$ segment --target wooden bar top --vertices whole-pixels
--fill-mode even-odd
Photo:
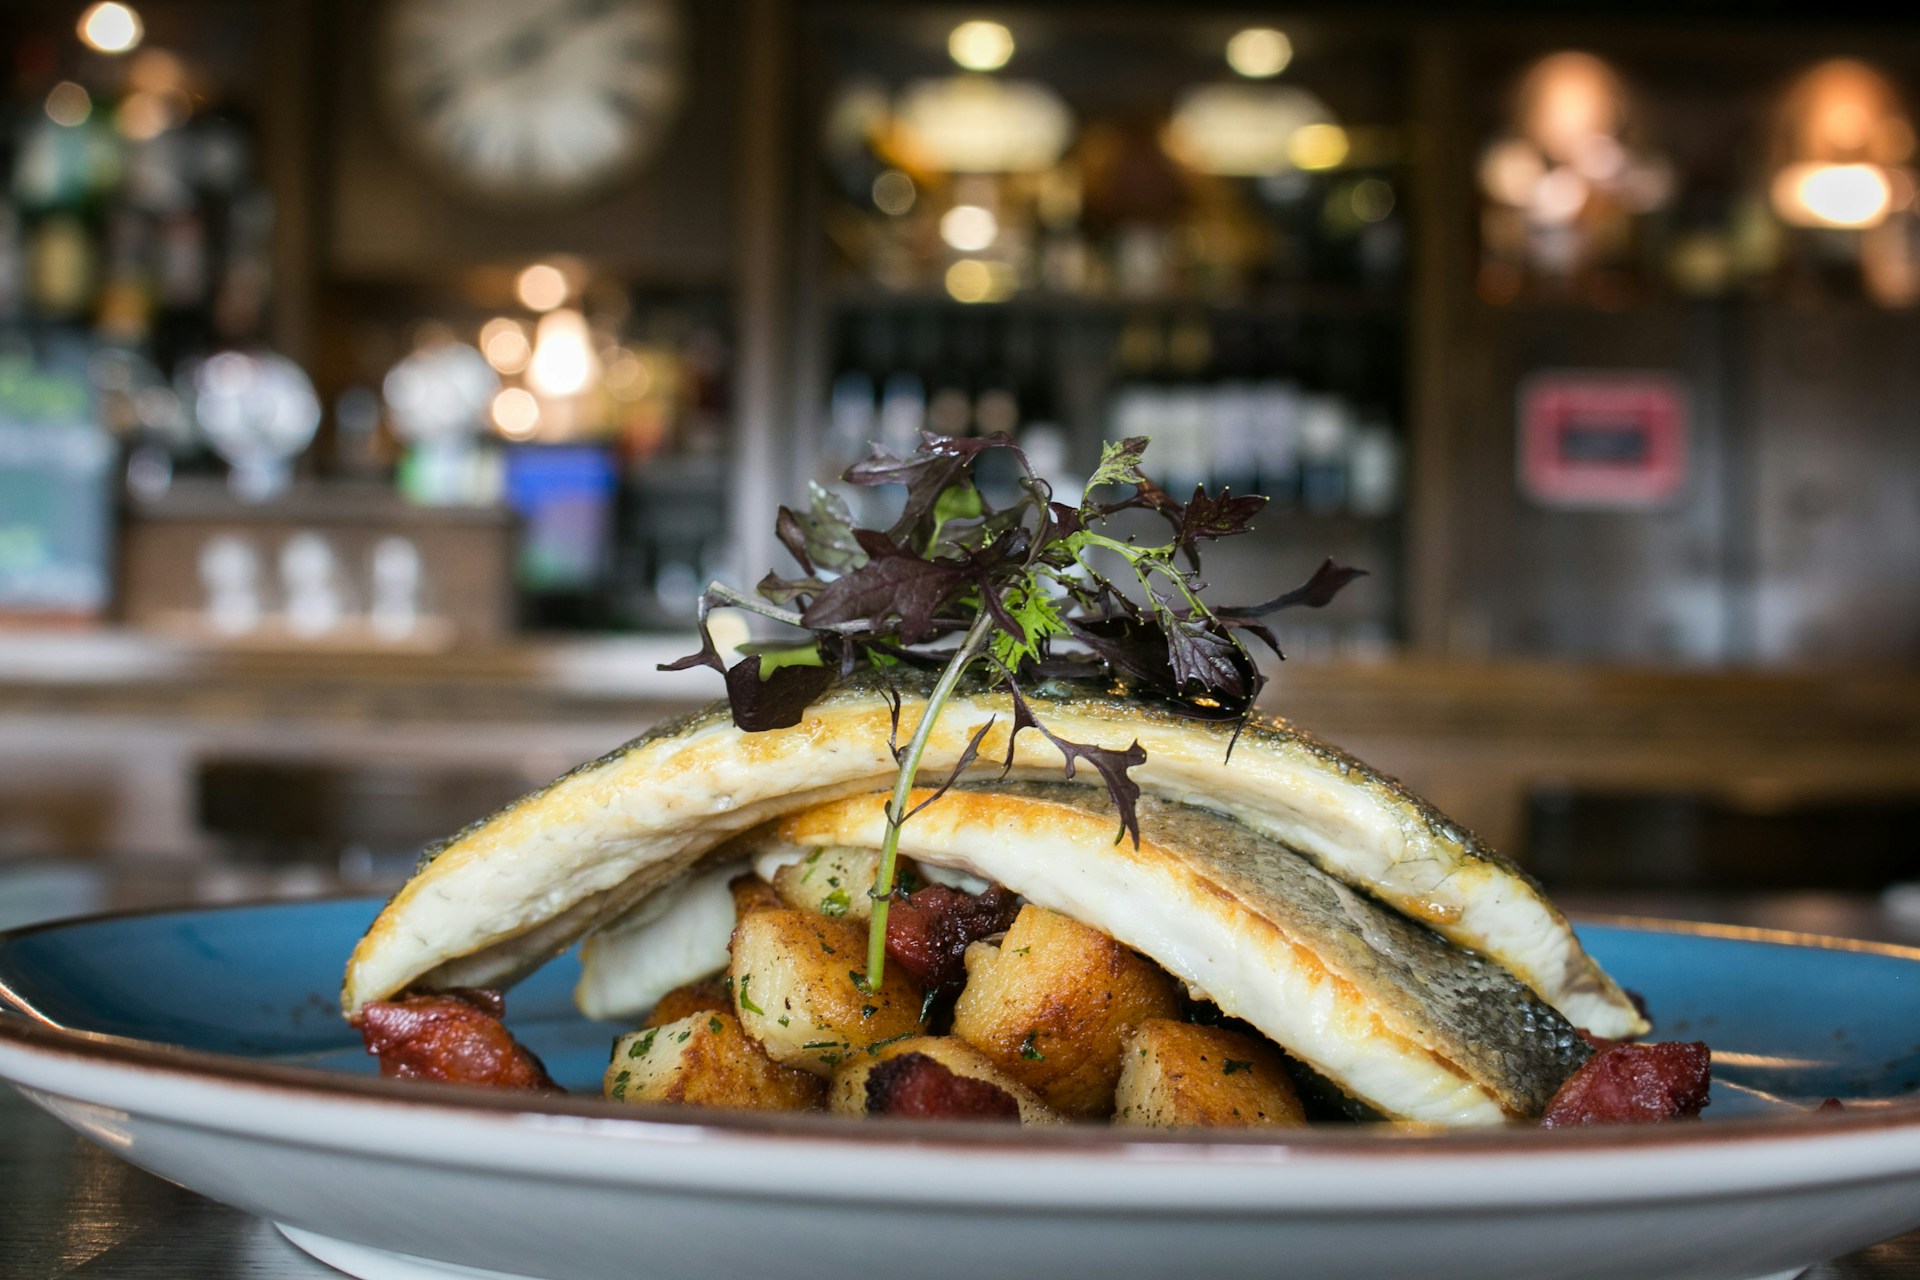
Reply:
[[[1751,671],[1608,668],[1540,663],[1474,664],[1392,659],[1379,662],[1289,662],[1279,669],[1263,705],[1403,779],[1499,847],[1518,847],[1526,795],[1541,787],[1691,795],[1759,812],[1799,804],[1920,797],[1920,674],[1902,671]],[[509,647],[438,655],[222,650],[103,631],[91,634],[0,633],[0,756],[39,749],[35,738],[113,749],[112,729],[222,748],[270,737],[278,754],[297,753],[303,741],[331,752],[396,750],[430,740],[438,756],[457,761],[467,750],[497,763],[523,742],[544,768],[570,751],[609,746],[659,718],[718,696],[718,677],[707,671],[663,673],[655,667],[694,648],[690,636],[529,640]],[[467,732],[475,723],[519,728],[505,739]]]

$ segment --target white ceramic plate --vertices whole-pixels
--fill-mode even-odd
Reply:
[[[1318,1276],[1731,1278],[1781,1274],[1920,1225],[1920,1109],[1906,1099],[1920,1073],[1920,952],[1725,930],[1589,926],[1582,935],[1613,972],[1648,996],[1666,1037],[1705,1037],[1717,1050],[1714,1120],[1643,1128],[1415,1135],[1336,1127],[1207,1141],[1135,1138],[1096,1128],[1052,1132],[629,1109],[580,1098],[550,1101],[372,1078],[332,1005],[340,960],[378,904],[341,902],[107,918],[0,935],[0,1021],[0,1074],[57,1117],[144,1168],[272,1220],[317,1257],[370,1280],[483,1275],[569,1280],[609,1277],[1035,1277]],[[596,1082],[613,1029],[583,1021],[567,1006],[568,966],[557,962],[511,996],[509,1021],[569,1086]],[[1828,1092],[1853,1100],[1841,1113],[1810,1110]]]

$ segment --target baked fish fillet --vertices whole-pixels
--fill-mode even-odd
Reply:
[[[979,876],[1098,929],[1147,955],[1226,1013],[1245,1020],[1359,1100],[1392,1118],[1461,1127],[1537,1117],[1560,1085],[1592,1052],[1568,1022],[1504,969],[1362,895],[1282,844],[1211,812],[1146,796],[1139,804],[1141,844],[1112,844],[1116,815],[1106,794],[1091,788],[1055,782],[955,788],[903,827],[900,851],[920,863]],[[802,846],[879,847],[885,836],[885,793],[843,800],[792,815],[779,825],[779,837]]]
[[[792,728],[747,734],[734,727],[724,702],[666,723],[431,848],[419,870],[379,916],[350,959],[341,996],[347,1013],[415,984],[441,986],[509,983],[580,936],[620,917],[693,868],[715,846],[759,824],[824,802],[889,788],[896,768],[889,746],[891,704],[883,680],[864,673],[828,692]],[[1027,700],[1044,724],[1063,738],[1122,749],[1137,740],[1148,756],[1131,774],[1148,793],[1229,816],[1307,856],[1321,869],[1502,965],[1578,1026],[1610,1039],[1645,1033],[1646,1024],[1620,989],[1583,951],[1568,924],[1533,881],[1394,781],[1281,721],[1260,719],[1248,725],[1227,759],[1232,725],[1196,721],[1102,688],[1073,683],[1036,690]],[[1009,698],[979,685],[951,697],[927,743],[921,777],[945,777],[974,733],[992,719],[973,776],[997,775],[1013,720]],[[1058,779],[1062,756],[1041,734],[1027,730],[1017,739],[1013,778]],[[931,679],[899,678],[899,741],[913,733]],[[1100,785],[1092,769],[1081,767],[1077,783]]]

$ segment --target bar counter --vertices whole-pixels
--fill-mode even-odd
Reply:
[[[188,646],[123,632],[58,636],[0,632],[0,801],[30,813],[60,794],[89,819],[78,838],[84,850],[184,856],[209,852],[192,814],[193,773],[208,758],[356,764],[387,761],[512,771],[530,788],[636,734],[657,719],[717,696],[719,679],[710,671],[663,673],[656,666],[696,647],[690,636],[528,642],[496,649],[435,655],[227,650]],[[1523,847],[1527,798],[1541,788],[1692,795],[1762,813],[1807,805],[1911,800],[1920,796],[1920,678],[1905,672],[1848,669],[1752,672],[1397,660],[1286,663],[1277,669],[1263,706],[1399,777],[1502,851]]]

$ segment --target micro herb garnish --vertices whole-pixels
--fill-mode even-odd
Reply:
[[[1250,1071],[1253,1065],[1252,1061],[1244,1060],[1225,1059],[1223,1067],[1223,1074],[1229,1076],[1239,1071]]]
[[[903,666],[939,671],[907,743],[899,744],[901,698],[893,688],[895,784],[886,808],[887,828],[873,887],[865,991],[877,990],[883,976],[888,908],[894,893],[899,840],[923,754],[944,706],[965,677],[983,675],[1011,701],[1011,724],[1003,773],[1012,766],[1018,734],[1032,728],[1059,752],[1068,778],[1083,764],[1098,774],[1119,813],[1119,834],[1139,843],[1138,786],[1129,772],[1147,758],[1140,745],[1075,742],[1053,733],[1036,714],[1026,692],[1044,682],[1090,678],[1158,701],[1179,715],[1245,724],[1265,680],[1243,637],[1250,634],[1284,658],[1264,617],[1290,606],[1322,607],[1361,572],[1326,560],[1303,585],[1258,605],[1218,608],[1203,601],[1199,545],[1246,532],[1267,499],[1196,490],[1184,503],[1163,492],[1139,468],[1149,441],[1141,436],[1107,444],[1079,505],[1061,504],[1008,435],[964,439],[922,433],[920,447],[902,458],[875,447],[842,476],[848,486],[904,485],[902,514],[885,531],[859,527],[842,499],[814,484],[806,510],[779,509],[775,533],[800,567],[798,577],[769,573],[751,595],[715,581],[699,600],[701,649],[662,668],[710,667],[724,674],[734,724],[748,733],[792,727],[836,679],[866,668],[887,674]],[[810,633],[810,641],[747,645],[732,667],[723,662],[706,624],[714,608],[739,608]],[[974,476],[981,458],[998,452],[1017,465],[1018,493],[1008,506],[994,507]],[[1157,546],[1103,531],[1109,518],[1137,509],[1163,519],[1170,536]],[[976,730],[924,807],[976,765],[991,719]]]
[[[748,989],[753,975],[749,973],[745,975],[740,979],[737,996],[738,1002],[743,1010],[758,1015],[764,1016],[764,1010],[751,1000]]]
[[[1036,1043],[1037,1035],[1037,1030],[1030,1030],[1019,1046],[1020,1056],[1024,1059],[1037,1061],[1044,1060],[1045,1056],[1037,1047]]]
[[[839,917],[845,915],[850,905],[849,894],[845,888],[837,888],[827,895],[820,902],[820,914],[830,917]]]
[[[658,1032],[658,1027],[649,1031],[629,1048],[628,1055],[629,1059],[643,1057],[650,1052]]]
[[[912,1029],[871,1043],[865,1047],[870,1056],[877,1056],[881,1048],[912,1038],[920,1033]]]
[[[708,1026],[711,1033],[718,1034],[722,1032],[723,1028],[722,1024],[718,1017],[710,1015]]]

